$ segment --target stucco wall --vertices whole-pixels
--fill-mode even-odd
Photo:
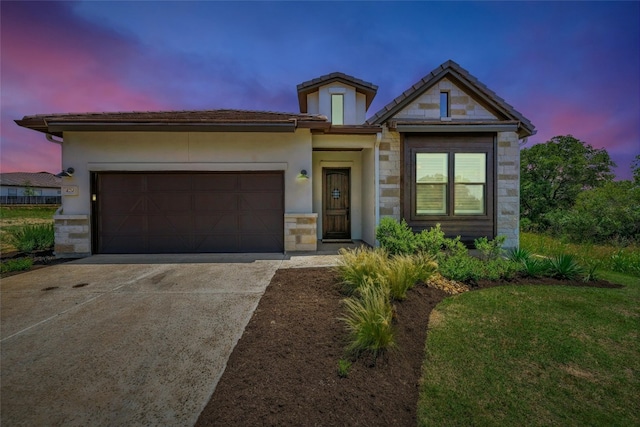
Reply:
[[[75,171],[73,177],[63,178],[63,185],[77,185],[79,190],[77,196],[63,196],[64,215],[90,214],[90,172],[109,171],[239,171],[262,170],[285,170],[285,213],[310,213],[312,208],[311,182],[296,180],[301,169],[311,169],[311,133],[307,130],[300,130],[294,133],[256,133],[118,132],[66,132],[64,138],[62,168],[73,167]]]

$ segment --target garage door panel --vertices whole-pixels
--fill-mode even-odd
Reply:
[[[190,212],[192,209],[191,202],[192,204],[192,197],[187,193],[175,193],[171,194],[165,193],[161,194],[158,193],[154,194],[150,194],[147,196],[148,206],[148,212],[158,211],[165,212]]]
[[[266,174],[259,173],[257,174],[248,174],[240,176],[240,190],[244,191],[249,190],[269,190],[282,191],[282,175]]]
[[[101,187],[100,189],[101,193],[109,192],[113,192],[118,194],[130,192],[138,193],[144,190],[145,186],[145,176],[136,174],[106,174],[101,177]]]
[[[191,190],[191,174],[149,174],[147,176],[146,187],[147,191],[154,192],[178,192],[182,191],[187,192]]]
[[[152,215],[148,216],[148,226],[147,230],[149,234],[156,235],[156,234],[160,235],[169,233],[174,234],[192,234],[191,215],[173,215],[168,213],[162,216],[158,215]]]
[[[222,191],[237,190],[238,184],[238,174],[229,174],[221,173],[219,174],[204,174],[195,178],[193,185],[193,189],[197,191]]]
[[[127,253],[148,253],[148,246],[146,241],[141,235],[110,235],[108,234],[104,236],[103,243],[103,253],[120,253],[121,248],[127,248]]]
[[[281,216],[276,214],[266,215],[245,214],[239,216],[239,228],[245,232],[256,232],[260,231],[266,234],[271,234],[273,230],[278,228],[283,220]]]
[[[127,234],[132,233],[139,233],[145,229],[147,222],[145,216],[135,215],[123,216],[115,215],[104,219],[102,222],[102,232],[114,234],[115,233]]]
[[[140,194],[119,194],[100,194],[100,200],[104,207],[111,212],[118,212],[126,214],[131,213],[146,212],[146,202],[144,197]]]
[[[273,211],[279,211],[282,209],[281,204],[281,197],[274,197],[274,193],[242,193],[239,197],[239,210],[246,210],[254,211],[258,210]]]
[[[236,172],[230,173],[98,173],[98,201],[96,207],[97,244],[96,251],[100,253],[181,253],[204,252],[281,252],[283,248],[284,220],[283,172],[265,173]]]
[[[198,193],[194,194],[193,198],[195,206],[198,211],[225,211],[238,209],[238,196],[236,193],[228,192],[213,192],[211,193]]]

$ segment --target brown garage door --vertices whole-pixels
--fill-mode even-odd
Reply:
[[[95,253],[195,253],[218,252],[283,252],[284,185],[282,172],[239,173],[100,173],[93,176],[96,199],[94,207]]]

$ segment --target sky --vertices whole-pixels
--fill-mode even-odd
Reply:
[[[450,59],[462,66],[536,125],[537,134],[529,138],[525,147],[550,140],[553,136],[570,134],[598,149],[604,148],[618,166],[615,170],[618,179],[631,179],[631,160],[640,153],[640,2],[219,2],[209,1],[177,2],[161,1],[14,2],[0,1],[0,171],[59,172],[61,167],[61,146],[47,141],[44,134],[19,127],[13,121],[26,115],[77,112],[180,110],[223,108],[298,112],[296,85],[336,70],[380,86],[367,114],[368,118],[439,65]]]

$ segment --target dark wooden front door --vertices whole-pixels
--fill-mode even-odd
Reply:
[[[351,239],[350,226],[350,169],[328,169],[324,168],[323,173],[323,239]]]

